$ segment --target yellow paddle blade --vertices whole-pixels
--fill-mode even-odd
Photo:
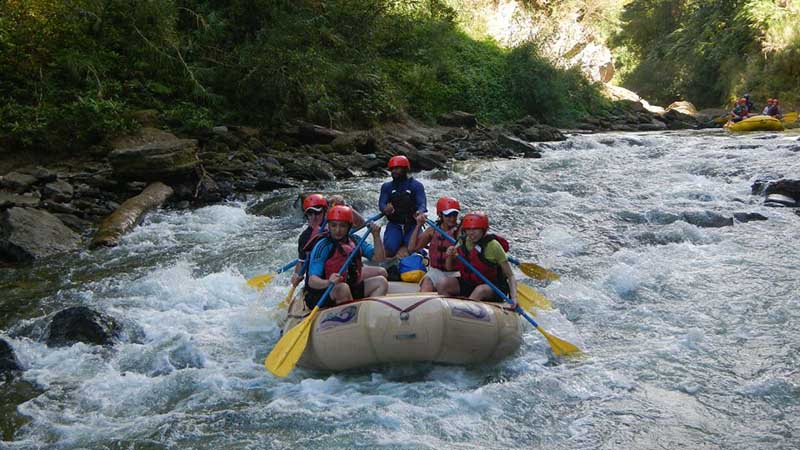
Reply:
[[[790,112],[786,114],[783,117],[782,121],[785,123],[791,123],[797,121],[798,117],[798,112]]]
[[[544,296],[529,286],[518,282],[517,285],[517,299],[520,306],[524,309],[532,312],[533,308],[544,309],[552,309],[552,303]]]
[[[519,264],[520,270],[528,276],[535,279],[544,280],[556,280],[561,279],[559,275],[543,267],[533,263],[527,262],[523,262]]]
[[[312,327],[311,326],[320,308],[315,307],[309,315],[300,323],[284,334],[264,361],[265,368],[278,377],[284,377],[288,375],[295,366],[306,348]]]
[[[262,274],[249,279],[247,282],[248,285],[257,289],[257,290],[261,290],[265,288],[265,286],[271,282],[274,276],[273,274]]]
[[[556,356],[564,356],[572,354],[576,354],[582,352],[576,346],[568,342],[556,337],[552,335],[546,331],[540,326],[538,326],[537,329],[549,342],[553,351]]]
[[[287,308],[290,303],[295,291],[296,287],[296,285],[292,285],[291,289],[290,290],[284,299],[278,306],[280,308]]]

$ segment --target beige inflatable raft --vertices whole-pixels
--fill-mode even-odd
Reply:
[[[419,293],[417,284],[390,282],[390,295],[365,299],[320,311],[313,324],[308,344],[297,366],[316,370],[339,371],[388,363],[431,362],[459,365],[469,365],[499,360],[517,351],[522,343],[522,324],[517,313],[501,304],[494,304],[440,296],[434,293]],[[299,294],[292,300],[284,328],[284,332],[297,324],[310,312]]]

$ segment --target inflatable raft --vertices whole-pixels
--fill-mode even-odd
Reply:
[[[758,115],[736,122],[728,121],[724,127],[728,130],[737,132],[760,131],[784,131],[783,123],[774,117],[762,115]]]
[[[522,344],[522,323],[518,315],[504,304],[484,303],[461,298],[444,297],[434,293],[419,293],[417,284],[390,281],[390,295],[364,299],[322,310],[318,314],[312,326],[308,344],[298,363],[302,367],[315,370],[338,371],[391,363],[426,362],[460,365],[468,365],[500,360],[517,351]],[[284,333],[311,313],[299,294],[290,303]]]

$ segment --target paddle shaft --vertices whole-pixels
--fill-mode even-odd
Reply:
[[[458,253],[456,253],[456,257],[469,269],[475,274],[497,294],[501,298],[508,303],[514,305],[514,302],[505,294],[501,291],[487,278],[472,265],[462,256]],[[532,318],[518,305],[517,305],[514,310],[521,315],[530,323],[535,327],[539,328],[538,323]],[[444,236],[448,237],[451,242],[455,243],[455,240],[451,237],[442,229],[429,219],[426,221],[438,232]]]

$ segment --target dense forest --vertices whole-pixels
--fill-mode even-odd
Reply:
[[[189,0],[148,0],[132,2],[121,0],[4,0],[4,13],[0,18],[0,128],[6,146],[77,150],[134,125],[126,112],[144,108],[159,110],[161,122],[180,131],[233,122],[266,126],[297,118],[339,127],[367,126],[407,114],[427,121],[443,112],[459,109],[476,113],[483,120],[494,122],[531,114],[547,123],[562,124],[605,104],[596,88],[576,70],[560,70],[539,55],[533,43],[507,50],[488,40],[475,40],[459,29],[456,11],[441,0],[241,0],[219,1]]]
[[[630,0],[619,17],[619,28],[609,41],[615,51],[619,82],[643,96],[663,104],[678,99],[686,99],[702,107],[726,105],[745,92],[749,92],[763,104],[764,99],[777,96],[787,105],[796,106],[800,101],[800,0]]]
[[[0,148],[31,148],[67,151],[81,150],[134,126],[129,112],[144,109],[158,110],[160,122],[176,131],[188,131],[222,123],[243,123],[268,127],[298,118],[336,127],[368,126],[407,115],[430,121],[440,113],[457,109],[475,112],[485,122],[509,120],[529,114],[548,124],[565,126],[588,114],[597,114],[610,107],[596,84],[544,55],[538,41],[505,47],[480,32],[473,13],[479,5],[504,3],[491,0],[239,0],[218,1],[192,0],[0,0]],[[576,13],[615,54],[616,82],[661,105],[683,98],[701,107],[725,105],[742,92],[749,91],[759,98],[779,96],[787,105],[800,101],[800,0],[526,0],[517,2],[542,20],[534,26],[547,29],[568,11]]]

